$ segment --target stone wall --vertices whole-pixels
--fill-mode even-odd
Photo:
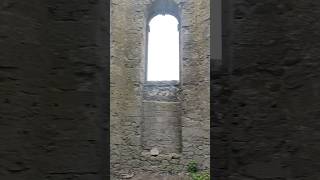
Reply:
[[[143,143],[143,150],[153,150],[151,149],[159,150],[160,153],[181,153],[181,114],[180,112],[181,108],[181,104],[178,98],[179,86],[174,82],[168,82],[150,82],[144,83],[143,92],[143,116],[142,131],[143,135],[142,139]]]
[[[0,179],[60,180],[65,179],[105,179],[109,168],[107,155],[108,133],[108,77],[109,72],[107,54],[109,47],[107,21],[108,1],[100,0],[49,0],[45,1],[33,0],[26,1],[2,0],[0,4],[0,101]],[[309,179],[318,179],[320,175],[319,158],[319,79],[319,33],[320,2],[312,0],[267,0],[263,1],[247,0],[223,0],[223,60],[220,67],[211,68],[212,109],[211,138],[213,161],[213,175],[217,179],[239,180],[286,179],[302,180]],[[209,40],[208,0],[183,0],[177,1],[181,9],[183,56],[181,95],[181,154],[177,153],[159,154],[156,158],[143,150],[141,127],[142,122],[144,66],[145,10],[150,1],[112,0],[111,39],[111,101],[111,164],[114,175],[131,171],[169,172],[178,173],[191,158],[208,165],[208,122],[209,117],[208,56],[207,48]]]
[[[102,0],[92,1],[81,0],[77,1],[44,1],[32,0],[28,1],[4,0],[0,3],[0,44],[1,48],[0,59],[0,179],[7,180],[15,179],[20,180],[30,179],[34,180],[91,179],[106,179],[108,168],[107,149],[108,139],[107,125],[108,77],[108,34],[107,23],[108,17],[105,12],[108,7],[107,2]]]
[[[187,164],[190,160],[194,160],[198,162],[202,169],[208,169],[210,165],[210,1],[206,0],[187,0],[182,2],[181,14],[182,54],[182,76],[181,81],[182,97],[181,105],[182,131],[182,153],[184,158],[184,164]]]
[[[111,8],[111,86],[111,162],[113,175],[118,176],[146,171],[160,173],[177,173],[183,171],[191,160],[196,160],[202,169],[209,169],[209,126],[209,115],[209,59],[210,25],[209,0],[199,0],[176,1],[180,9],[181,21],[181,80],[179,86],[157,86],[145,84],[145,52],[146,24],[148,8],[153,1],[149,0],[133,1],[113,0]],[[151,155],[149,150],[158,145],[161,153],[156,157]]]
[[[316,179],[320,178],[319,153],[319,115],[320,103],[319,88],[320,76],[319,72],[320,66],[319,55],[319,29],[320,1],[304,0],[280,1],[272,0],[262,1],[230,0],[223,2],[223,25],[224,40],[223,65],[212,75],[213,100],[213,109],[214,113],[212,130],[213,136],[214,176],[218,179],[248,179],[252,180],[269,179],[293,179],[297,180],[310,179]]]
[[[119,0],[111,2],[111,19],[110,23],[111,37],[111,55],[110,78],[111,82],[110,110],[111,117],[110,125],[111,151],[110,151],[112,179],[122,174],[127,174],[141,166],[141,164],[139,160],[141,156],[141,143],[142,103],[142,95],[141,74],[144,73],[140,67],[142,61],[143,53],[139,47],[143,47],[144,39],[142,28],[144,23],[143,19],[144,5],[138,3],[143,3],[143,1],[122,1]]]

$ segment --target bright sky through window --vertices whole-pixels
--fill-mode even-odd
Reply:
[[[147,81],[158,81],[179,80],[179,40],[178,21],[174,16],[170,15],[158,15],[151,19],[149,24],[150,30],[148,38],[148,59],[147,66],[148,64],[147,73]]]

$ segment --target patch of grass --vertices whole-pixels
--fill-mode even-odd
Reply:
[[[187,171],[190,173],[192,180],[210,180],[210,176],[209,173],[204,171],[205,172],[199,172],[198,167],[198,165],[196,161],[193,160],[189,162],[187,166]]]
[[[197,172],[195,173],[191,173],[191,176],[192,180],[210,180],[210,176],[208,172]]]
[[[198,171],[197,162],[193,160],[189,162],[187,166],[187,171],[190,173],[196,173]]]

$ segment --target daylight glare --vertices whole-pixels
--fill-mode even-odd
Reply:
[[[174,16],[170,15],[158,15],[151,19],[149,24],[150,30],[148,38],[148,54],[147,81],[158,81],[179,80],[179,40],[178,21]]]

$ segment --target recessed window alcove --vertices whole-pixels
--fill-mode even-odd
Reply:
[[[142,130],[142,139],[143,149],[149,151],[153,149],[158,150],[160,154],[175,153],[179,153],[182,151],[181,138],[181,103],[179,99],[179,95],[181,79],[181,67],[180,20],[179,9],[177,4],[170,0],[155,0],[147,10],[146,18],[145,47],[145,70],[145,76],[143,86],[143,98],[142,103],[143,107],[142,111],[143,115]]]

